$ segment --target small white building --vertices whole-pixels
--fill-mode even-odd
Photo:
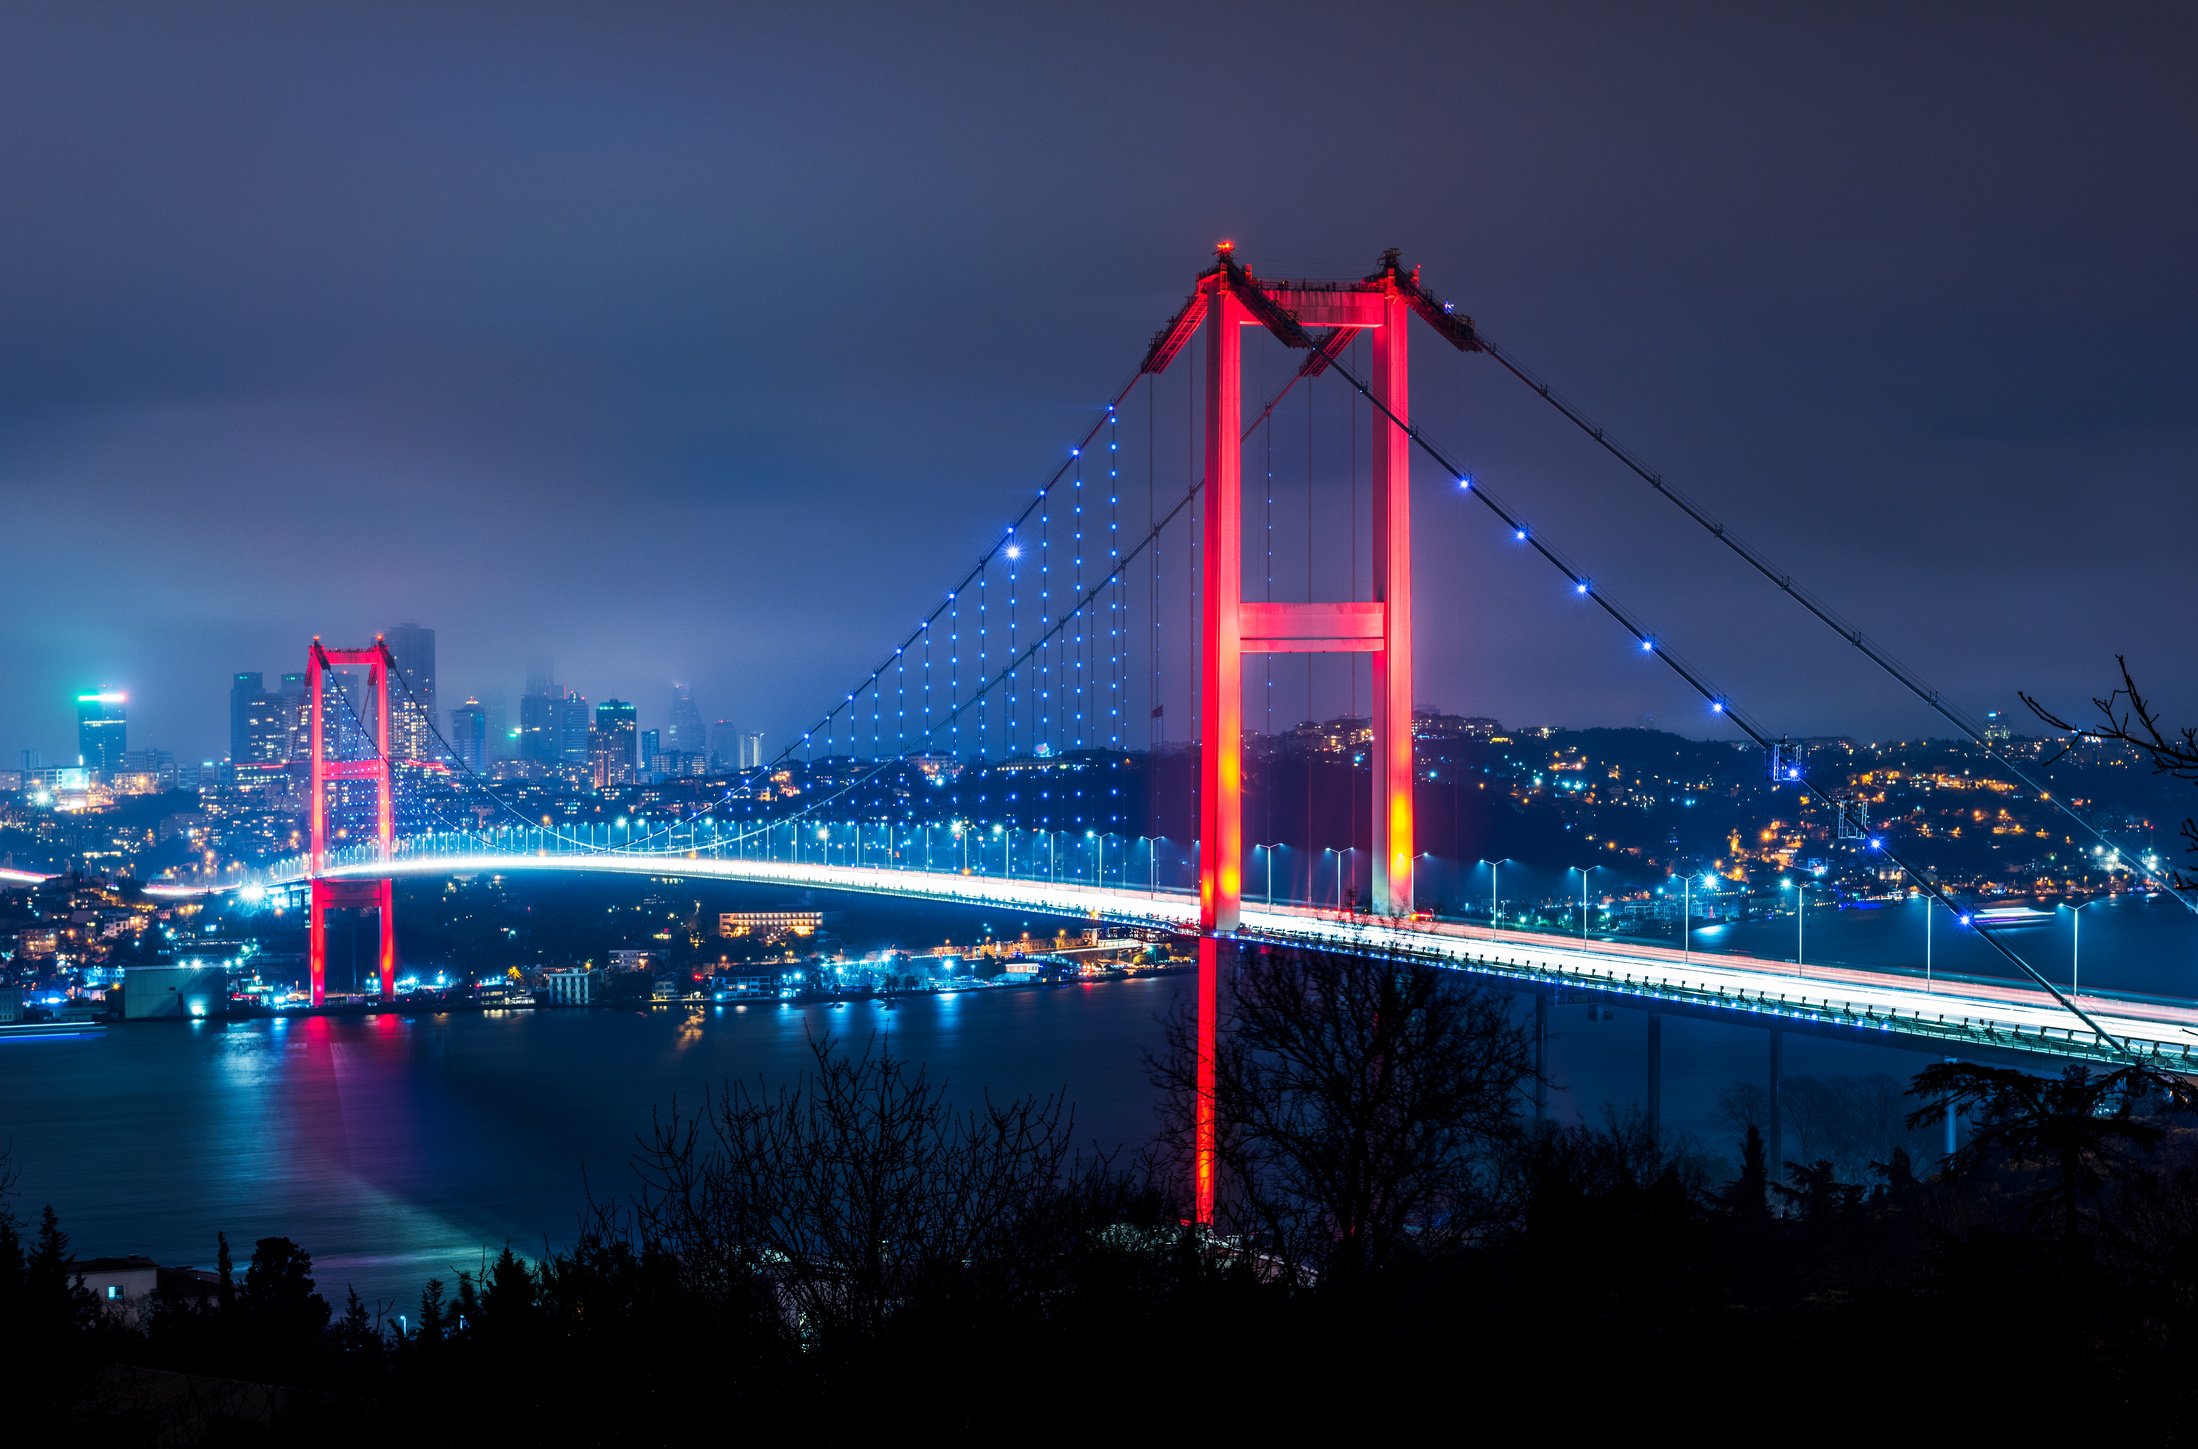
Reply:
[[[72,1274],[81,1277],[86,1287],[103,1309],[111,1313],[125,1313],[142,1307],[152,1296],[158,1284],[159,1268],[153,1259],[139,1256],[77,1260],[68,1265]]]
[[[549,970],[543,973],[542,979],[547,992],[548,1004],[554,1006],[587,1006],[592,1004],[595,992],[596,973],[589,968],[573,967]]]

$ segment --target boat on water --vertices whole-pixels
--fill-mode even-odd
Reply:
[[[2004,929],[2047,925],[2055,918],[2055,911],[2032,906],[2007,905],[1982,908],[1973,912],[1973,919],[1977,924]]]

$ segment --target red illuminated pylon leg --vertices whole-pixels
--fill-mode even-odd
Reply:
[[[1197,1221],[1210,1223],[1216,1190],[1217,1124],[1214,1075],[1218,1003],[1218,945],[1213,937],[1238,931],[1242,912],[1242,657],[1256,653],[1368,653],[1371,657],[1374,780],[1369,824],[1371,904],[1379,914],[1409,915],[1414,903],[1414,757],[1408,326],[1416,313],[1461,350],[1477,346],[1469,329],[1438,310],[1390,251],[1377,272],[1353,284],[1264,282],[1236,261],[1231,244],[1223,242],[1215,266],[1203,273],[1189,302],[1148,350],[1143,371],[1163,372],[1203,325],[1208,334],[1204,430],[1205,496],[1200,658],[1201,725],[1199,871],[1201,941],[1193,1187]],[[1290,602],[1243,600],[1241,328],[1261,325],[1290,346],[1311,350],[1304,374],[1324,371],[1360,332],[1372,333],[1371,399],[1379,413],[1373,433],[1373,599]]]
[[[1216,1090],[1219,943],[1210,935],[1204,935],[1199,944],[1196,1068],[1194,1115],[1194,1222],[1208,1226],[1213,1222],[1218,1164],[1218,1122]]]

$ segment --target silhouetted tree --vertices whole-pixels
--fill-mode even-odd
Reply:
[[[445,1335],[444,1295],[446,1287],[439,1278],[430,1278],[425,1285],[420,1298],[418,1320],[411,1337],[412,1343],[422,1350],[431,1352],[440,1347]]]
[[[1725,1189],[1722,1202],[1727,1212],[1738,1220],[1761,1221],[1769,1217],[1768,1194],[1770,1185],[1765,1144],[1759,1127],[1751,1122],[1745,1127],[1740,1175]]]
[[[528,1267],[506,1244],[489,1269],[479,1311],[484,1331],[512,1338],[530,1338],[538,1317],[536,1282]]]
[[[260,1372],[284,1379],[298,1376],[319,1357],[331,1313],[330,1305],[315,1289],[310,1255],[286,1237],[270,1237],[257,1240],[245,1275],[236,1292],[234,1314],[239,1348]]]
[[[73,1271],[70,1260],[70,1237],[60,1229],[55,1209],[49,1204],[42,1209],[39,1228],[26,1264],[24,1279],[25,1322],[34,1334],[66,1337],[85,1327],[97,1306],[81,1275]]]
[[[2012,1069],[1964,1062],[1934,1063],[1917,1074],[1910,1093],[1932,1103],[1910,1115],[1912,1126],[1940,1123],[1948,1112],[1968,1109],[1973,1124],[1969,1138],[1948,1162],[1951,1174],[1971,1174],[1988,1165],[2038,1173],[2043,1181],[2024,1198],[2031,1210],[2055,1213],[2063,1242],[2074,1245],[2107,1177],[2127,1167],[2164,1134],[2160,1124],[2137,1114],[2147,1102],[2187,1110],[2198,1103],[2190,1082],[2134,1065],[2099,1074],[2083,1063],[2072,1063],[2058,1077],[2038,1076]]]
[[[1464,1241],[1497,1215],[1501,1164],[1521,1138],[1519,1111],[1533,1068],[1527,1036],[1511,1021],[1504,997],[1458,973],[1311,949],[1265,948],[1241,952],[1225,980],[1214,1069],[1223,1212],[1230,1224],[1272,1244],[1284,1260],[1345,1280],[1388,1265],[1408,1248],[1422,1253]],[[1167,1024],[1168,1054],[1150,1064],[1153,1080],[1165,1091],[1170,1141],[1187,1161],[1198,1078],[1198,1023],[1186,1008]]]
[[[697,1118],[670,1112],[643,1141],[636,1162],[644,1185],[636,1207],[639,1242],[676,1260],[682,1280],[721,1312],[739,1316],[791,1314],[805,1334],[821,1338],[875,1336],[898,1310],[968,1288],[1024,1253],[1039,1218],[1098,1167],[1078,1163],[1071,1154],[1071,1118],[1062,1095],[1026,1097],[965,1110],[950,1105],[944,1087],[873,1042],[852,1056],[828,1038],[811,1041],[813,1067],[795,1084],[772,1093],[737,1082],[711,1097]]]
[[[2162,725],[2157,710],[2138,688],[2126,657],[2116,656],[2121,686],[2091,702],[2100,719],[2089,726],[2074,725],[2026,693],[2020,696],[2035,715],[2073,740],[2122,744],[2136,751],[2159,774],[2198,784],[2198,727],[2171,729]],[[2190,851],[2198,855],[2198,817],[2186,817],[2180,829]],[[2177,890],[2198,889],[2198,879],[2182,869],[2170,873]]]
[[[1792,1215],[1804,1224],[1820,1227],[1852,1215],[1862,1202],[1865,1188],[1860,1184],[1839,1180],[1836,1163],[1829,1159],[1819,1159],[1807,1164],[1790,1161],[1785,1164],[1789,1182],[1772,1184],[1772,1190],[1788,1205]]]

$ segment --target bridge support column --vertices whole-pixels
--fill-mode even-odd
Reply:
[[[325,882],[315,878],[308,885],[309,909],[309,924],[308,943],[310,1004],[317,1009],[324,1004],[327,948],[326,933],[326,899]]]
[[[1534,1120],[1539,1125],[1546,1121],[1548,1093],[1547,1056],[1551,999],[1551,991],[1545,987],[1534,991],[1533,1058],[1534,1082]]]
[[[1784,1181],[1784,1160],[1781,1094],[1783,1059],[1783,1032],[1775,1027],[1769,1031],[1769,1050],[1767,1104],[1767,1153],[1766,1168],[1771,1181]]]
[[[1202,601],[1200,868],[1201,927],[1207,931],[1236,931],[1241,915],[1243,698],[1242,686],[1241,328],[1249,318],[1224,276],[1216,276],[1206,325],[1208,364],[1205,382],[1205,478]]]
[[[1662,1017],[1660,1013],[1652,1009],[1647,1013],[1647,1126],[1652,1139],[1661,1140]]]
[[[1222,945],[1207,933],[1199,941],[1196,1069],[1193,1135],[1194,1222],[1209,1227],[1213,1221],[1218,1156],[1216,1086],[1219,965]]]
[[[1382,647],[1372,653],[1372,831],[1370,842],[1372,910],[1383,915],[1408,916],[1414,908],[1414,719],[1410,497],[1411,440],[1405,430],[1409,409],[1407,305],[1391,275],[1383,279],[1382,325],[1372,330],[1372,396],[1395,415],[1395,422],[1377,415],[1373,422],[1371,567],[1375,600],[1381,605]]]
[[[380,994],[384,1000],[393,1000],[395,995],[394,984],[396,961],[393,898],[393,880],[385,877],[378,882],[378,970]]]
[[[1958,1112],[1950,1100],[1946,1105],[1944,1117],[1944,1155],[1950,1158],[1959,1150],[1959,1121]],[[1948,1056],[1944,1061],[1951,1065],[1956,1059]]]

